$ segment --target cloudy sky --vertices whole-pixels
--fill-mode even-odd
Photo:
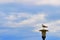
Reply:
[[[47,34],[47,38],[45,39],[50,40],[60,40],[60,0],[0,0],[0,40],[42,40],[41,36],[41,32],[39,32],[40,28],[41,28],[41,24],[44,24],[48,26],[49,33],[48,31]]]

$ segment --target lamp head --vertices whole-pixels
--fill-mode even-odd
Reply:
[[[41,31],[42,32],[42,36],[46,36],[46,34],[47,30],[48,32],[47,27],[48,26],[42,25],[42,29],[38,31]]]

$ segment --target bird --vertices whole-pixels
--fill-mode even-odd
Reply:
[[[47,28],[47,25],[46,27],[43,23],[42,26],[43,28]]]

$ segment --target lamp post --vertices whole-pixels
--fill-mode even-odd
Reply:
[[[42,35],[42,39],[45,40],[46,36],[46,32],[49,30],[45,29],[48,27],[42,24],[42,29],[38,31],[41,31]]]

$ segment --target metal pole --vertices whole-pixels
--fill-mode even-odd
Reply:
[[[46,33],[48,30],[44,29],[48,27],[44,25],[43,25],[42,27],[44,28],[40,30],[38,30],[42,32],[42,40],[45,40],[46,38]]]
[[[45,40],[46,36],[42,36],[42,39]]]

